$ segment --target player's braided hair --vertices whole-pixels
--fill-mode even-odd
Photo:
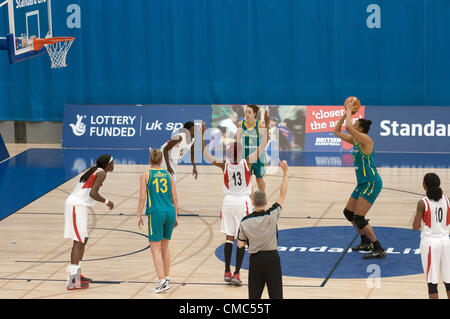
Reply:
[[[112,156],[108,154],[104,154],[100,156],[99,156],[96,161],[96,165],[88,169],[86,173],[81,176],[80,181],[80,182],[84,182],[87,181],[94,171],[99,168],[105,169],[106,167],[109,163]]]
[[[443,192],[440,186],[440,179],[438,175],[434,173],[427,173],[424,177],[424,182],[427,188],[427,190],[426,194],[428,198],[435,201],[439,201],[442,198]]]

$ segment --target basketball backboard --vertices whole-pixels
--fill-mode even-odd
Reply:
[[[41,54],[45,52],[45,48],[36,51],[33,47],[33,38],[48,38],[53,36],[51,8],[51,0],[0,0],[0,10],[3,11],[0,17],[8,16],[8,24],[6,34],[0,34],[0,49],[9,51],[9,60],[11,64],[25,60]],[[1,25],[5,27],[5,21],[0,21]],[[7,9],[7,15],[3,12]],[[3,27],[0,30],[4,33]]]

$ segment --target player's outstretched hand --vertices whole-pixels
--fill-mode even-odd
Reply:
[[[286,161],[284,159],[283,161],[279,160],[279,164],[281,168],[284,171],[282,172],[287,172],[288,169],[288,165]]]

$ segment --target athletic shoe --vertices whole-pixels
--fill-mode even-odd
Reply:
[[[365,243],[361,242],[360,244],[356,246],[351,248],[353,252],[354,251],[373,251],[374,249],[374,248],[373,244],[369,242],[370,243]]]
[[[378,249],[380,250],[375,250],[369,253],[362,257],[365,259],[378,258],[385,258],[386,256],[386,250],[382,249]]]
[[[91,283],[92,281],[93,280],[87,277],[84,277],[84,276],[80,274],[80,278],[82,283]]]
[[[163,279],[158,281],[156,287],[151,291],[156,294],[157,294],[164,291],[168,290],[170,288],[170,284],[168,280]]]
[[[224,281],[228,283],[230,283],[232,280],[232,276],[231,272],[225,272],[224,277]]]
[[[242,286],[242,281],[240,279],[240,275],[238,274],[234,274],[234,275],[231,281],[233,285],[234,284],[236,286]]]
[[[85,289],[89,287],[89,284],[87,283],[83,283],[77,275],[71,275],[68,280],[67,283],[67,290]]]

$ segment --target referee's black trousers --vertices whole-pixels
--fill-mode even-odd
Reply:
[[[249,299],[261,299],[262,293],[266,284],[267,284],[268,293],[270,299],[283,299],[282,278],[280,258],[277,250],[273,250],[271,251],[261,251],[257,253],[250,254],[248,287],[249,293]]]

